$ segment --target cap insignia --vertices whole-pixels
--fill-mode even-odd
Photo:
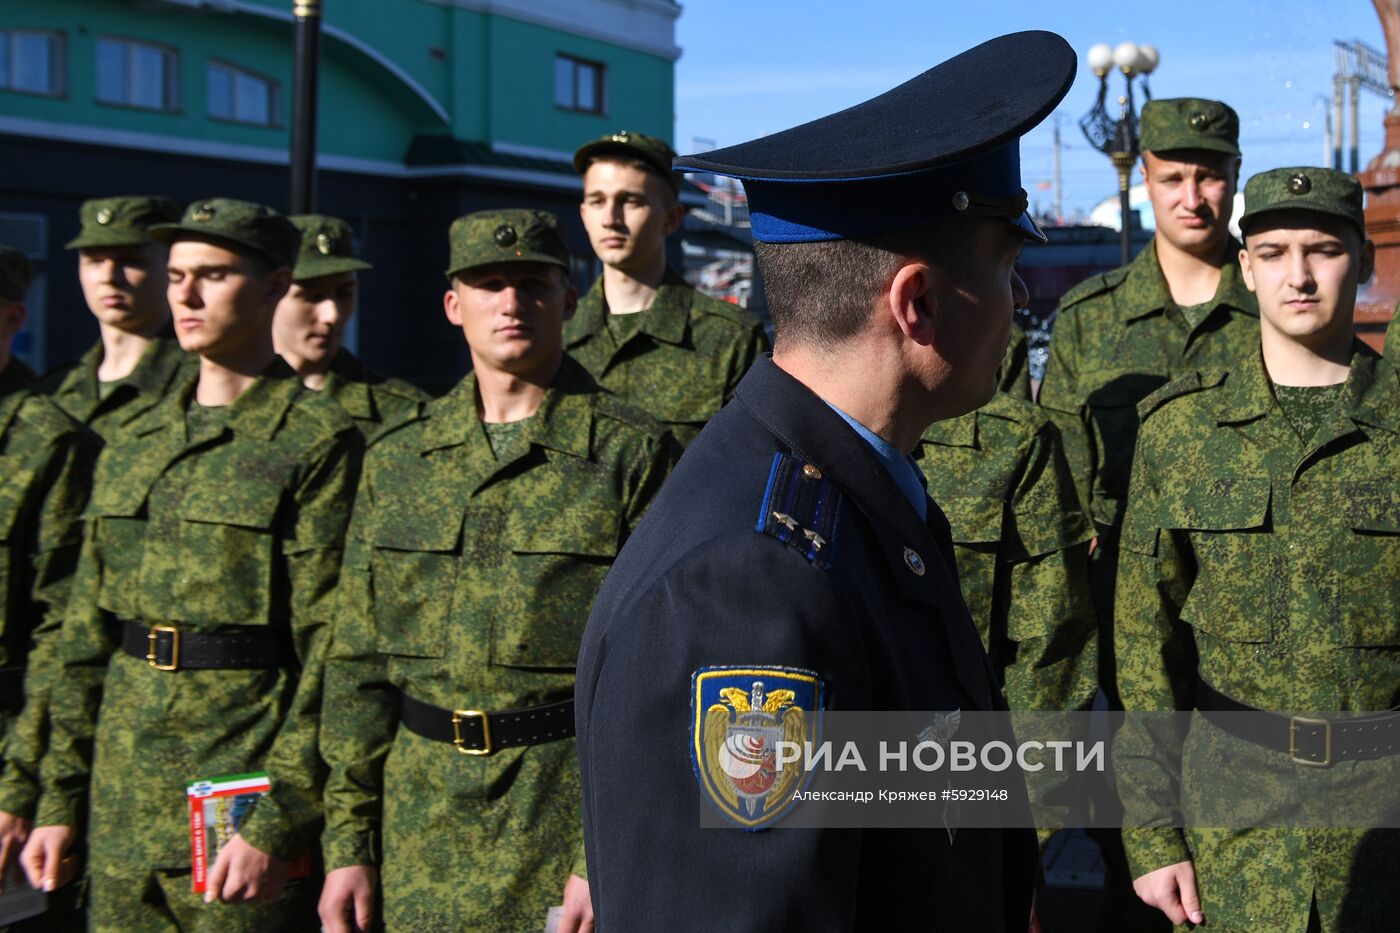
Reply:
[[[964,191],[957,191],[952,198],[952,204],[955,210],[962,212],[968,209],[970,202],[968,194]]]
[[[113,220],[113,213],[110,208],[104,207],[96,211],[95,220],[100,225],[107,225]]]
[[[1311,189],[1311,183],[1310,179],[1306,174],[1300,173],[1296,173],[1288,179],[1288,187],[1290,192],[1296,195],[1305,195],[1309,193]]]
[[[1188,122],[1191,128],[1199,132],[1205,130],[1208,120],[1208,116],[1202,112],[1197,112],[1190,117]]]
[[[337,244],[335,240],[328,234],[323,232],[317,235],[315,244],[318,252],[324,256],[329,256],[335,251]]]
[[[205,203],[195,210],[191,216],[192,221],[199,223],[204,223],[212,220],[216,212],[213,204]]]
[[[501,247],[511,247],[517,240],[517,233],[513,227],[509,225],[501,225],[494,231],[493,238],[497,245]]]

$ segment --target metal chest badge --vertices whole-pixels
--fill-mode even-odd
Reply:
[[[703,796],[728,819],[748,831],[771,826],[789,807],[805,776],[802,767],[777,768],[778,741],[815,742],[817,721],[823,700],[823,684],[814,672],[774,666],[712,667],[697,670],[692,677],[692,762]]]

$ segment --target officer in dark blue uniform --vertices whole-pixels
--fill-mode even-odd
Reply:
[[[989,41],[857,107],[749,143],[675,161],[676,168],[741,178],[748,192],[756,250],[776,328],[775,352],[754,365],[729,404],[699,435],[620,554],[594,605],[579,658],[576,709],[590,883],[600,930],[935,930],[1025,932],[1029,923],[1037,852],[1031,829],[783,829],[791,788],[776,783],[764,737],[826,710],[996,711],[1006,706],[960,593],[948,524],[908,455],[929,423],[969,412],[992,397],[1015,306],[1029,299],[1013,267],[1024,238],[1045,239],[1028,215],[1019,177],[1019,138],[1051,112],[1074,80],[1073,50],[1054,33],[1025,32]],[[701,807],[714,807],[734,828],[702,828]]]

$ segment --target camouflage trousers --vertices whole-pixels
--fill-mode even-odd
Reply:
[[[321,928],[316,909],[322,878],[315,876],[290,881],[279,898],[273,902],[251,905],[204,904],[203,895],[192,892],[190,869],[178,870],[158,870],[121,875],[95,871],[89,874],[88,925],[89,933],[284,933],[300,933]]]
[[[384,928],[405,933],[517,933],[544,930],[548,908],[562,903],[563,888],[582,850],[581,793],[573,739],[502,751],[492,756],[472,757],[459,754],[451,744],[424,739],[401,727],[385,765],[382,881]]]

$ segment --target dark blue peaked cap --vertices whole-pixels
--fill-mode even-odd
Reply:
[[[1026,212],[1028,198],[1020,182],[1019,138],[1050,114],[1069,90],[1078,67],[1074,51],[1060,35],[1043,31],[1026,31],[993,39],[944,62],[888,92],[843,111],[750,142],[674,160],[674,169],[740,178],[748,194],[753,236],[764,243],[806,242],[867,236],[911,227],[956,214],[1006,217],[1029,237],[1045,242],[1046,236]]]

